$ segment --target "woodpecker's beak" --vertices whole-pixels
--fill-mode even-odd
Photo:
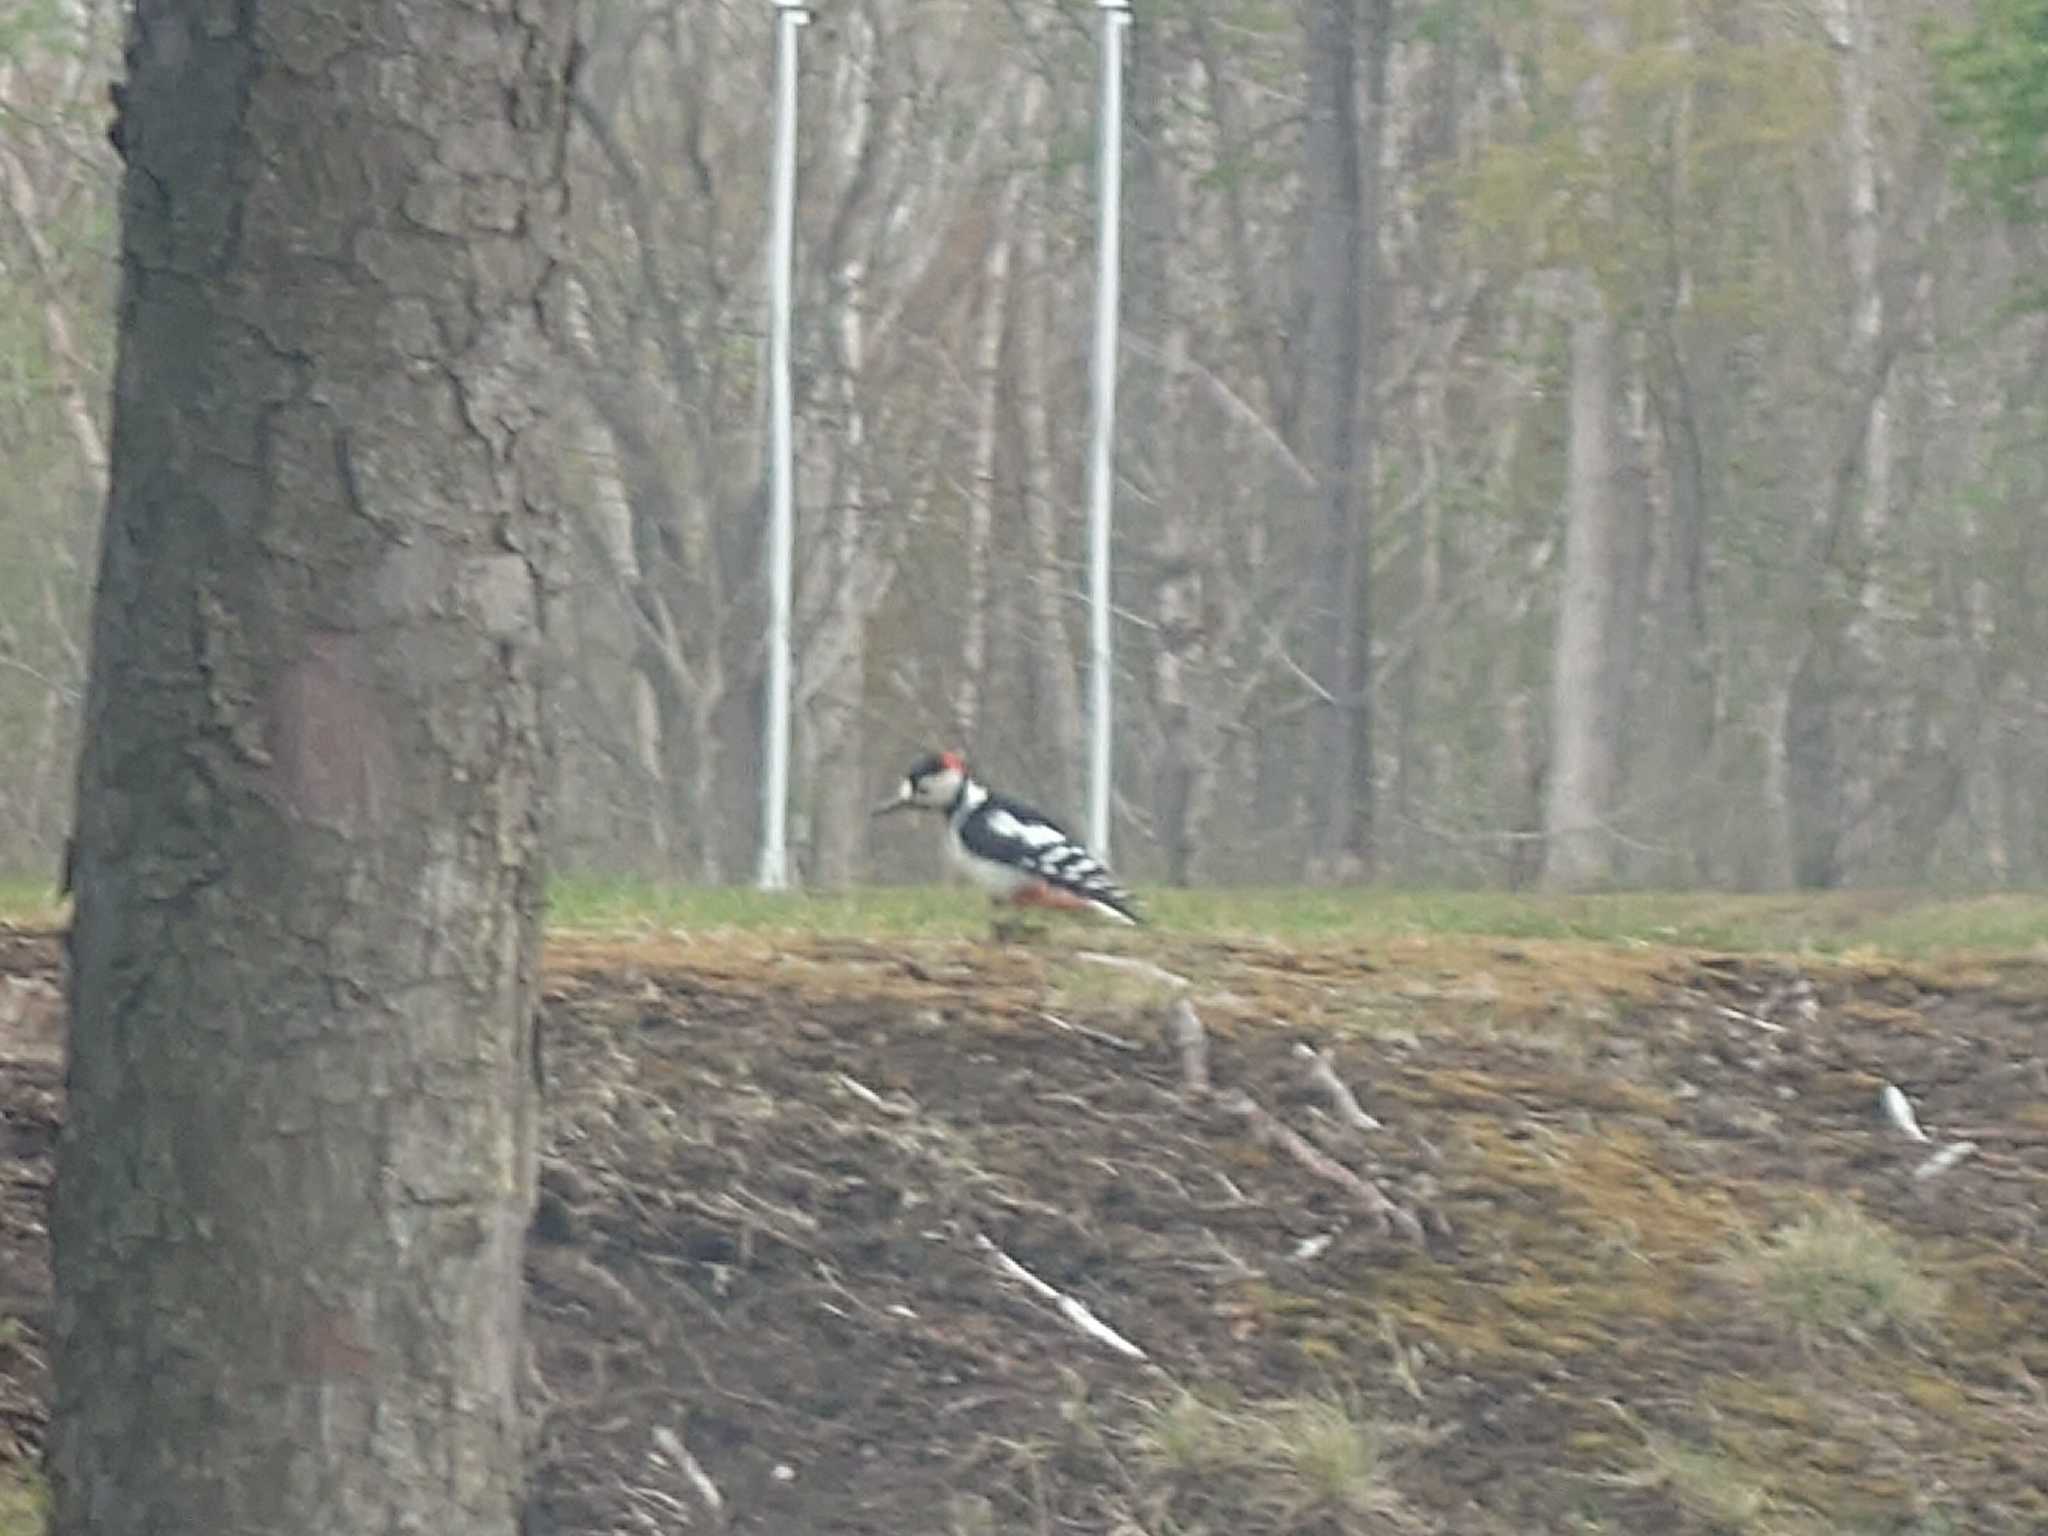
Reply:
[[[910,782],[907,778],[901,783],[895,796],[885,801],[875,808],[871,815],[877,817],[911,807],[913,790]]]

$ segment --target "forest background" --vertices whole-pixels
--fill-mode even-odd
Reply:
[[[2048,0],[1402,0],[1151,0],[1131,29],[1118,495],[1115,858],[1139,881],[1549,886],[2038,885],[2048,878],[2047,325],[2041,279]],[[805,38],[798,244],[795,858],[808,884],[929,878],[938,865],[926,838],[870,840],[866,807],[917,749],[965,743],[990,778],[1072,816],[1081,803],[1084,470],[1092,284],[1095,9],[1074,4],[827,0]],[[560,868],[708,884],[747,877],[758,832],[764,613],[764,302],[773,8],[750,0],[587,5],[562,460],[573,494],[553,630]],[[94,549],[106,488],[119,163],[106,138],[126,11],[116,0],[7,0],[0,45],[0,875],[54,872],[68,823]]]

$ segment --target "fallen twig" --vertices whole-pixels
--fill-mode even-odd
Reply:
[[[843,1071],[837,1074],[838,1082],[852,1095],[879,1112],[895,1118],[913,1118],[917,1112],[914,1105],[887,1099],[863,1083]]]
[[[1717,1014],[1734,1021],[1744,1023],[1772,1034],[1782,1034],[1788,1032],[1786,1026],[1781,1025],[1759,1015],[1745,1012],[1725,1005],[1717,1004],[1713,1008]]]
[[[1256,1141],[1279,1148],[1308,1171],[1348,1190],[1374,1219],[1382,1233],[1393,1229],[1420,1245],[1424,1240],[1423,1227],[1414,1215],[1389,1198],[1376,1184],[1327,1155],[1263,1108],[1245,1091],[1233,1089],[1221,1097],[1222,1107],[1246,1121]]]
[[[1926,1180],[1939,1176],[1976,1152],[1979,1146],[1973,1141],[1964,1140],[1950,1143],[1928,1158],[1915,1168],[1913,1176],[1916,1180]]]
[[[1099,1029],[1065,1020],[1049,1012],[1041,1010],[1040,1017],[1056,1027],[1113,1048],[1127,1052],[1139,1052],[1144,1048],[1138,1043]]]
[[[991,1256],[999,1271],[1022,1284],[1040,1298],[1053,1304],[1070,1323],[1083,1333],[1128,1359],[1142,1361],[1148,1358],[1143,1350],[1101,1321],[1084,1303],[1050,1285],[1013,1258],[983,1234],[976,1233],[975,1244]]]
[[[1383,1130],[1383,1123],[1362,1109],[1352,1091],[1337,1073],[1328,1055],[1305,1043],[1298,1043],[1292,1048],[1296,1057],[1303,1060],[1310,1083],[1321,1090],[1330,1101],[1339,1119],[1350,1128],[1362,1132]]]
[[[1177,999],[1167,1016],[1164,1029],[1168,1040],[1180,1055],[1184,1091],[1188,1096],[1199,1098],[1207,1095],[1211,1087],[1207,1058],[1206,1033],[1190,1001],[1185,996]]]
[[[627,1494],[655,1507],[685,1525],[692,1523],[691,1511],[683,1501],[661,1490],[643,1485],[628,1483],[620,1484]]]
[[[1899,1087],[1887,1082],[1880,1092],[1880,1104],[1890,1122],[1913,1141],[1925,1142],[1930,1139],[1918,1122],[1911,1103]]]
[[[666,1426],[656,1425],[651,1434],[659,1451],[681,1471],[704,1504],[715,1514],[723,1512],[724,1500],[719,1489],[679,1436]]]
[[[1172,987],[1184,989],[1192,985],[1190,979],[1142,958],[1121,956],[1091,951],[1078,951],[1073,958],[1083,962],[1120,970]]]

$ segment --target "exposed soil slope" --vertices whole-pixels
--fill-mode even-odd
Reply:
[[[1189,979],[1213,1089],[1193,1093],[1166,1024],[1180,988],[1152,974],[1078,959],[1069,929],[1029,946],[726,937],[555,946],[546,1006],[550,1137],[530,1266],[537,1420],[533,1532],[713,1529],[789,1532],[2035,1532],[2048,1528],[2048,1052],[2048,965],[1811,964],[1618,947],[1432,940],[1355,950],[1161,940],[1123,951]],[[32,1458],[39,1441],[47,1267],[40,1213],[58,1104],[56,944],[0,930],[0,1307],[0,1457]],[[1884,1082],[1905,1089],[1933,1140],[1914,1142],[1878,1111]],[[1302,1046],[1318,1050],[1378,1126],[1350,1125]],[[1975,1150],[1924,1176],[1929,1157],[1963,1136]]]

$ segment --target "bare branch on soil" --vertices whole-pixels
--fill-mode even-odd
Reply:
[[[679,1436],[666,1426],[656,1425],[652,1431],[652,1437],[659,1451],[683,1473],[698,1496],[715,1515],[723,1512],[724,1500],[719,1489]]]
[[[1190,1098],[1206,1097],[1211,1087],[1207,1058],[1206,1035],[1200,1020],[1189,1000],[1183,996],[1175,1002],[1166,1019],[1165,1030],[1169,1043],[1175,1047],[1180,1057],[1184,1090]]]
[[[1917,1180],[1927,1180],[1940,1176],[1979,1150],[1976,1142],[1964,1140],[1950,1143],[1916,1167],[1912,1176]]]
[[[1256,1141],[1281,1150],[1308,1171],[1348,1190],[1374,1219],[1382,1234],[1392,1229],[1419,1245],[1425,1240],[1421,1225],[1415,1216],[1392,1200],[1374,1183],[1336,1161],[1264,1109],[1248,1093],[1234,1088],[1220,1098],[1221,1107],[1246,1121]]]
[[[1383,1124],[1361,1107],[1352,1091],[1338,1074],[1328,1054],[1305,1043],[1296,1043],[1293,1049],[1295,1056],[1303,1061],[1310,1084],[1322,1091],[1329,1100],[1338,1118],[1349,1128],[1362,1132],[1371,1132],[1383,1129]]]
[[[1084,1303],[1050,1285],[1013,1258],[984,1235],[976,1233],[975,1244],[991,1256],[999,1271],[1022,1284],[1042,1299],[1055,1305],[1065,1318],[1080,1331],[1128,1359],[1143,1361],[1148,1358],[1143,1350],[1101,1321]]]
[[[1906,1095],[1895,1085],[1886,1082],[1880,1094],[1880,1103],[1890,1123],[1913,1141],[1925,1142],[1930,1139],[1919,1124],[1912,1106]]]
[[[914,1106],[887,1099],[848,1074],[841,1072],[836,1074],[838,1082],[851,1094],[878,1112],[897,1118],[909,1118],[915,1116],[916,1111]]]
[[[1039,1016],[1048,1023],[1062,1030],[1125,1052],[1139,1052],[1144,1048],[1138,1043],[1088,1025],[1071,1022],[1041,1009]]]

